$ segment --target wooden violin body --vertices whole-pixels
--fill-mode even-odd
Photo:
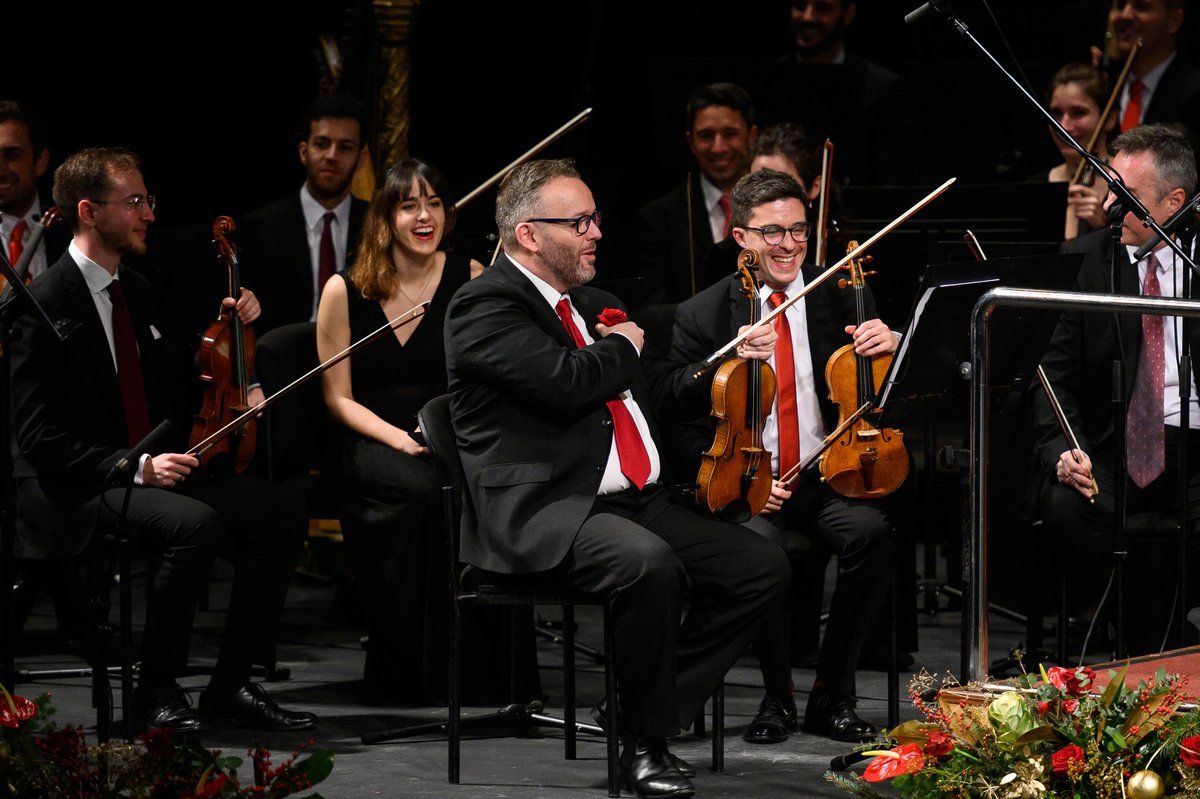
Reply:
[[[899,430],[877,427],[871,418],[880,412],[875,409],[850,426],[842,436],[832,443],[820,459],[819,467],[822,478],[837,493],[849,498],[874,499],[891,493],[902,484],[908,473],[909,459],[903,444],[903,435]],[[853,343],[839,348],[826,364],[825,378],[829,391],[829,399],[838,406],[840,424],[858,408],[876,395],[891,363],[892,355],[865,357],[855,353]],[[862,259],[851,261],[849,266],[852,276],[850,283],[856,292],[859,326],[864,323]],[[848,252],[858,247],[857,242],[850,242]]]
[[[247,395],[249,376],[254,370],[255,335],[253,329],[243,324],[234,309],[222,306],[219,316],[203,333],[198,354],[199,377],[205,387],[202,405],[194,420],[189,444],[193,448],[249,410]],[[239,428],[207,449],[199,456],[203,464],[211,468],[217,463],[220,469],[242,474],[253,459],[256,446],[256,422],[250,418]],[[232,218],[223,216],[214,221],[213,233],[229,272],[230,296],[236,298],[241,294],[239,267],[234,251],[224,235],[235,228]]]
[[[759,513],[769,500],[773,481],[771,471],[771,453],[762,447],[763,420],[771,413],[776,391],[775,375],[768,362],[737,357],[723,362],[715,374],[711,390],[712,412],[716,428],[712,446],[703,454],[697,482],[696,500],[716,516],[733,521],[744,521]],[[744,250],[739,258],[739,272],[742,276],[743,292],[750,298],[750,324],[756,322],[758,305],[757,280],[753,273],[758,255],[752,250]]]

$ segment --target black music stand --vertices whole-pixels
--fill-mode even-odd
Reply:
[[[937,508],[933,477],[936,459],[936,424],[949,421],[966,429],[970,402],[970,332],[972,311],[981,294],[997,286],[1063,290],[1072,286],[1082,255],[1050,254],[931,265],[924,272],[906,331],[878,396],[881,426],[899,427],[920,425],[924,431],[923,507]],[[1003,309],[993,322],[993,340],[1000,343],[991,356],[993,419],[1011,418],[1015,411],[1017,422],[1026,422],[1021,410],[1028,388],[1036,382],[1036,369],[1059,317],[1033,309]],[[962,599],[962,591],[935,581],[937,536],[933,513],[926,514],[923,592],[927,612],[936,612],[936,595],[940,592]],[[965,509],[969,500],[968,464],[965,458],[942,457],[960,470],[961,500]],[[1027,622],[1026,616],[995,604],[988,609],[1018,622]],[[964,526],[963,545],[969,543]],[[954,453],[953,446],[942,451]],[[963,512],[964,525],[969,515]]]

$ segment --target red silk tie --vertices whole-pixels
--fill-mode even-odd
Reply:
[[[606,403],[612,418],[615,439],[622,472],[639,490],[643,488],[650,475],[651,467],[650,459],[641,435],[629,410],[621,399],[617,398]],[[584,348],[586,343],[572,318],[571,309],[567,298],[562,298],[554,308],[565,328],[577,347]]]
[[[1144,85],[1141,80],[1135,79],[1131,83],[1129,89],[1129,98],[1121,119],[1121,133],[1139,125],[1141,120],[1142,96]]]
[[[1139,488],[1144,488],[1165,470],[1164,403],[1164,317],[1156,314],[1143,314],[1142,319],[1142,339],[1133,391],[1127,413],[1126,441],[1127,469],[1129,476]],[[1150,255],[1141,296],[1161,296],[1157,270],[1157,259]]]
[[[799,434],[793,346],[790,325],[785,312],[774,318],[773,323],[778,336],[775,351],[777,394],[777,415],[779,435],[779,474],[784,475],[799,463]],[[767,298],[773,308],[778,308],[787,298],[783,291],[775,291]]]
[[[721,208],[724,214],[724,221],[722,231],[722,239],[726,238],[729,234],[731,223],[731,212],[730,199],[728,195],[723,194],[718,201]]]
[[[16,267],[24,250],[23,237],[29,226],[26,220],[22,219],[17,223],[12,232],[10,239],[8,250],[8,259],[11,266]]]
[[[142,440],[150,431],[145,383],[132,321],[119,280],[113,280],[107,288],[112,304],[112,328],[117,364],[117,374],[126,423],[128,445],[132,447]]]
[[[337,264],[331,227],[336,215],[332,211],[327,213],[323,216],[324,226],[320,240],[319,253],[318,278],[317,292],[319,296],[327,280],[335,274]]]

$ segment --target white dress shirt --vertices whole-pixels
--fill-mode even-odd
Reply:
[[[348,244],[350,210],[353,198],[350,193],[333,209],[326,209],[311,195],[306,185],[300,189],[301,204],[305,219],[310,256],[313,299],[310,321],[315,321],[320,297],[320,289],[317,285],[320,260],[320,245],[324,227],[324,215],[330,210],[336,215],[331,225],[335,258],[335,272],[345,269]]]

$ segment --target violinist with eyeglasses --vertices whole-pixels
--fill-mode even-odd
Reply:
[[[838,555],[838,576],[816,674],[803,719],[804,730],[842,741],[872,740],[878,730],[855,713],[855,671],[863,646],[889,590],[893,547],[891,522],[879,501],[844,498],[821,481],[816,468],[804,470],[789,489],[779,477],[789,471],[835,427],[837,412],[830,402],[822,371],[837,348],[852,343],[856,354],[868,357],[893,353],[898,339],[875,314],[869,291],[865,294],[866,321],[858,324],[854,294],[827,280],[772,321],[774,335],[755,346],[738,345],[737,357],[769,362],[775,374],[776,397],[763,424],[762,448],[770,452],[770,473],[775,479],[763,509],[745,524],[783,547],[794,529],[817,538]],[[699,363],[746,328],[748,299],[736,274],[680,304],[676,309],[667,376],[660,384],[659,403],[679,475],[694,475],[714,434],[709,389],[713,379],[695,379]],[[751,301],[764,317],[822,271],[804,261],[812,228],[806,216],[807,193],[790,175],[764,168],[742,178],[731,193],[732,235],[741,247],[756,252],[762,284]],[[763,669],[766,693],[755,718],[744,737],[749,742],[772,743],[784,740],[800,726],[790,675],[790,615],[786,606],[761,629],[752,645]]]

